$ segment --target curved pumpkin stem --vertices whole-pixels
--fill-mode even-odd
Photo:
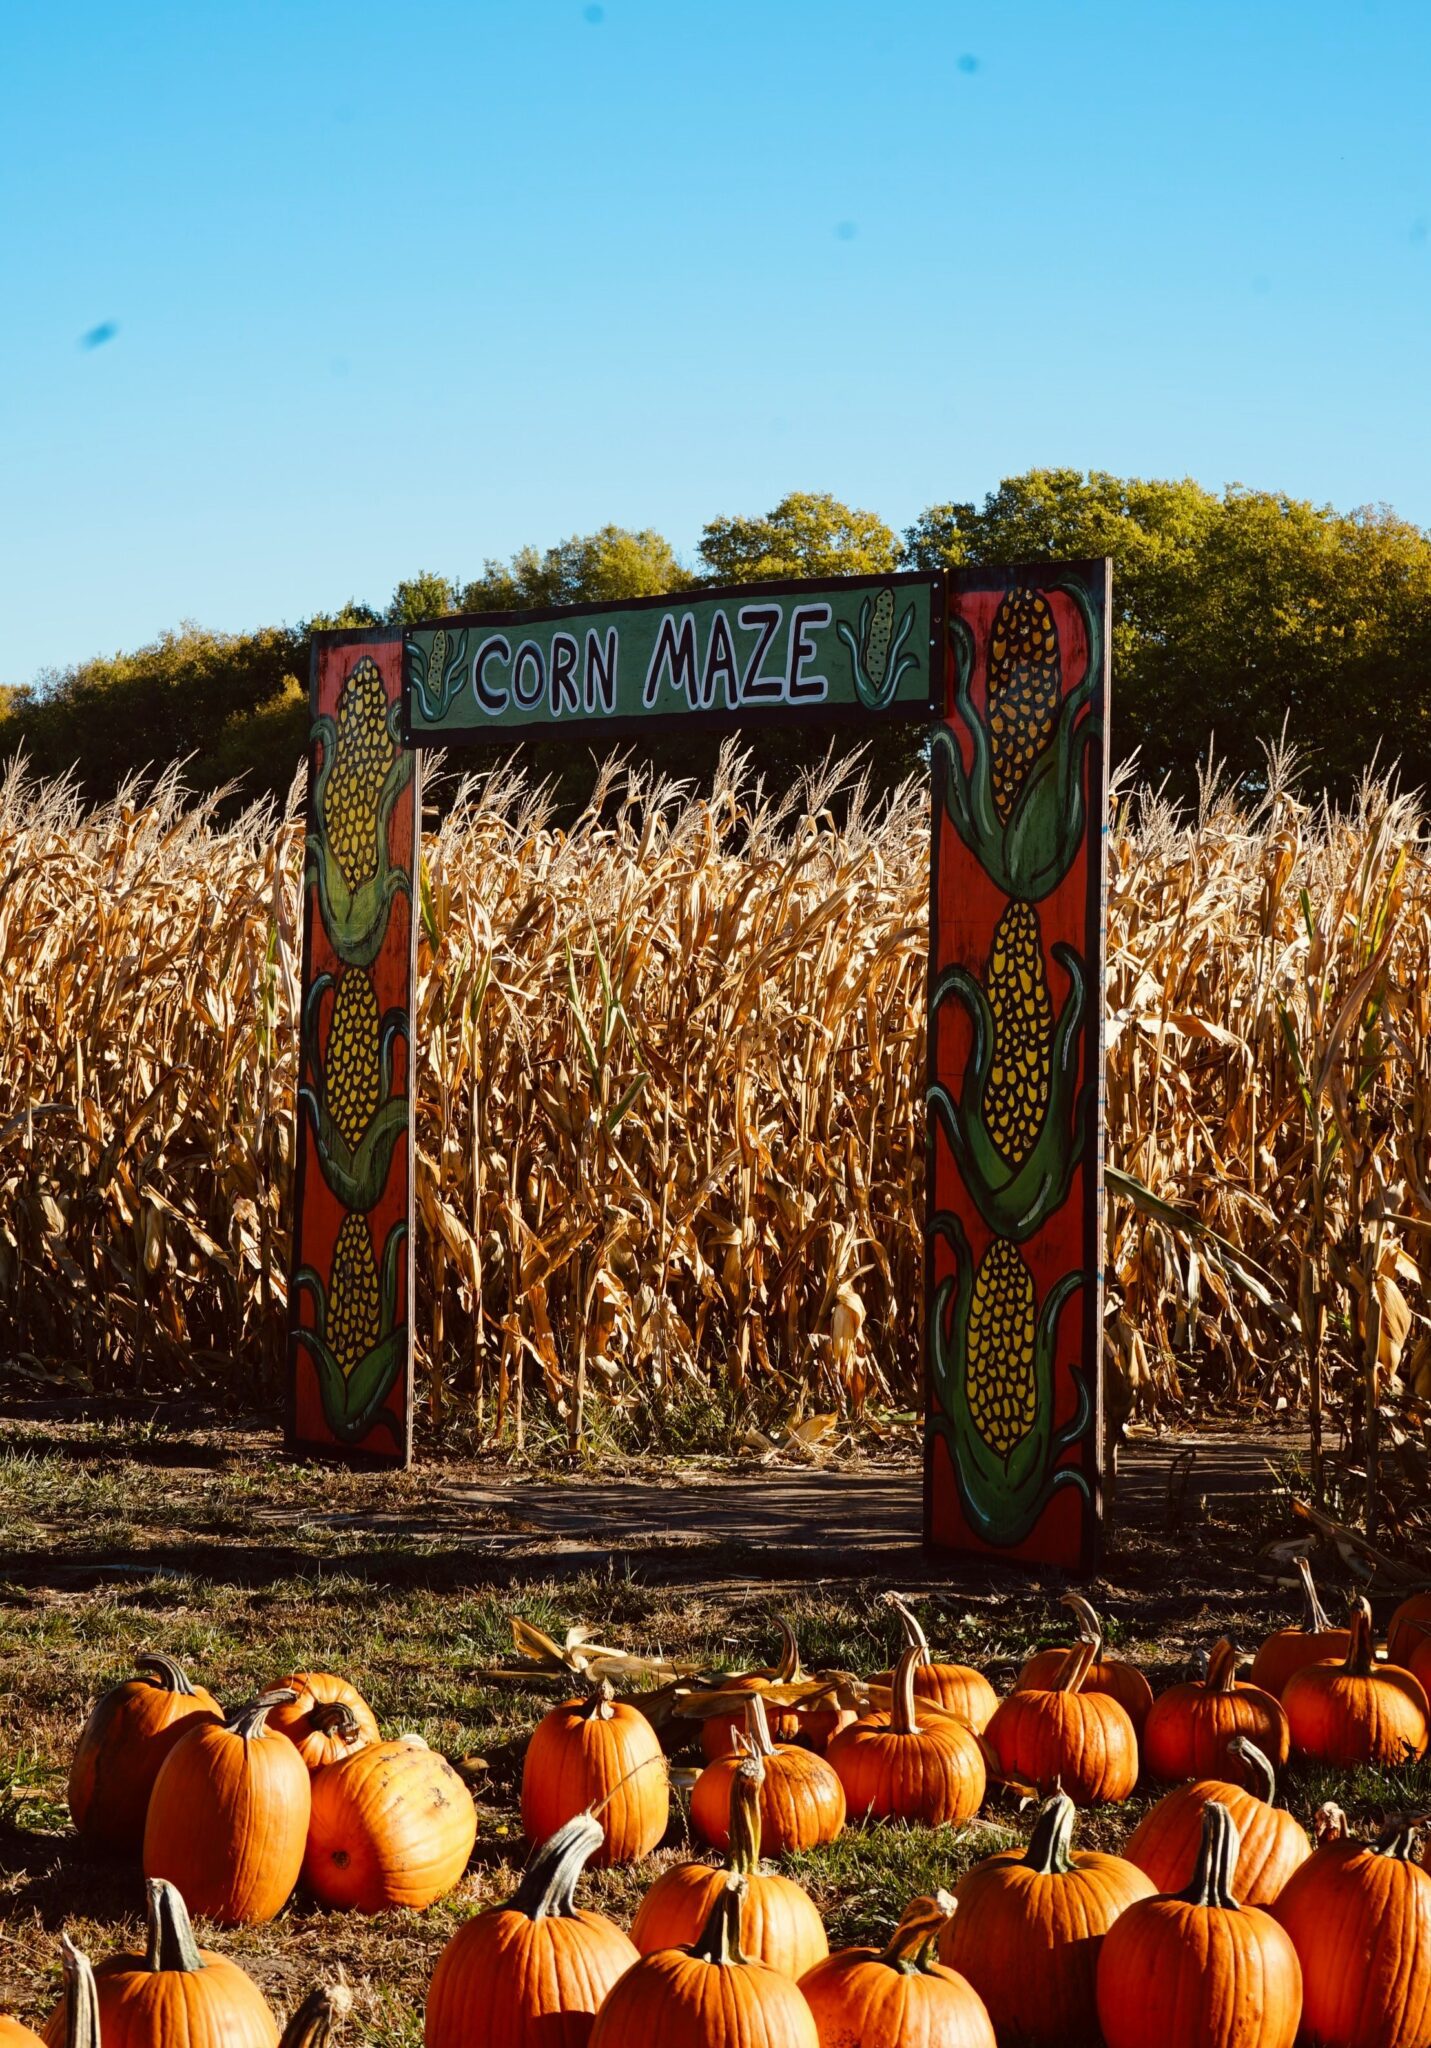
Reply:
[[[1303,1633],[1314,1634],[1330,1632],[1333,1626],[1321,1603],[1308,1559],[1304,1555],[1297,1557],[1296,1566],[1301,1583],[1304,1605]]]
[[[770,1732],[768,1716],[763,1696],[757,1692],[750,1694],[745,1707],[745,1749],[749,1755],[762,1759],[772,1756],[776,1750]]]
[[[1227,1752],[1248,1766],[1256,1781],[1252,1788],[1253,1794],[1270,1807],[1275,1803],[1276,1783],[1274,1768],[1266,1753],[1243,1734],[1239,1733],[1230,1738],[1226,1746]]]
[[[1349,1615],[1350,1644],[1342,1668],[1350,1675],[1361,1677],[1370,1676],[1373,1667],[1374,1651],[1371,1607],[1365,1596],[1357,1596],[1352,1599]]]
[[[1075,1591],[1062,1595],[1060,1603],[1074,1613],[1079,1623],[1079,1641],[1094,1643],[1096,1649],[1101,1649],[1103,1634],[1100,1618],[1087,1600]]]
[[[1050,1680],[1047,1691],[1077,1693],[1081,1688],[1097,1656],[1099,1644],[1080,1640],[1070,1647],[1059,1670]]]
[[[1421,1837],[1421,1826],[1425,1815],[1402,1815],[1394,1818],[1369,1847],[1373,1853],[1411,1862],[1418,1862]]]
[[[779,1685],[798,1683],[804,1678],[797,1639],[792,1626],[787,1620],[780,1618],[777,1623],[781,1635],[782,1647],[779,1659],[769,1672],[770,1683]]]
[[[745,1877],[732,1874],[726,1880],[714,1903],[699,1935],[688,1951],[693,1958],[721,1967],[740,1965],[747,1961],[740,1946],[740,1924],[742,1908],[748,1887]]]
[[[1203,1689],[1208,1692],[1228,1694],[1235,1690],[1239,1653],[1234,1643],[1228,1638],[1221,1638],[1209,1655],[1207,1672],[1202,1682]]]
[[[948,1893],[916,1897],[906,1908],[888,1944],[880,1956],[880,1961],[906,1975],[927,1974],[935,1961],[938,1941],[954,1910],[955,1902]]]
[[[290,1687],[280,1687],[266,1692],[229,1716],[224,1725],[231,1732],[239,1735],[245,1739],[259,1739],[270,1733],[266,1726],[268,1713],[276,1706],[293,1703],[299,1695]]]
[[[348,1703],[341,1701],[315,1703],[308,1717],[312,1727],[324,1735],[336,1735],[346,1743],[361,1738],[362,1731],[354,1711]]]
[[[1060,1789],[1044,1801],[1037,1810],[1026,1853],[1022,1860],[1025,1866],[1041,1875],[1069,1875],[1076,1869],[1070,1849],[1076,1817],[1076,1808],[1072,1799]]]
[[[605,1832],[592,1814],[583,1811],[564,1824],[534,1850],[519,1886],[506,1907],[532,1920],[574,1917],[574,1890],[591,1855],[602,1845]]]
[[[921,1665],[929,1664],[932,1660],[927,1636],[916,1616],[903,1598],[892,1591],[885,1595],[886,1602],[898,1615],[905,1638],[907,1648],[919,1651]]]
[[[1232,1890],[1241,1842],[1240,1835],[1229,1808],[1214,1799],[1203,1806],[1200,1845],[1192,1879],[1186,1889],[1174,1895],[1182,1901],[1202,1907],[1241,1910]]]
[[[99,2005],[93,1970],[86,1955],[75,1945],[66,1933],[60,1937],[65,1994],[64,2048],[100,2048]]]
[[[147,1943],[144,1968],[152,1972],[197,1973],[205,1968],[193,1931],[185,1903],[179,1891],[170,1881],[149,1878],[146,1882]]]
[[[729,1841],[726,1860],[728,1870],[735,1876],[748,1877],[759,1873],[762,1830],[760,1798],[765,1776],[763,1761],[758,1755],[748,1755],[741,1758],[731,1782],[729,1809]]]
[[[281,2037],[279,2048],[325,2048],[335,2022],[347,2016],[352,2004],[352,1995],[346,1984],[316,1986],[293,2013]]]
[[[160,1690],[189,1697],[197,1696],[195,1688],[182,1668],[175,1660],[163,1654],[145,1651],[135,1659],[136,1670],[150,1683]]]
[[[893,1675],[890,1733],[905,1736],[919,1732],[915,1706],[914,1677],[924,1660],[918,1648],[911,1646],[902,1653]]]

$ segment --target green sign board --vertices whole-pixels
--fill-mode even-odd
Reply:
[[[403,734],[410,745],[431,738],[447,743],[534,728],[603,731],[699,722],[731,724],[855,712],[929,718],[941,705],[944,579],[938,575],[916,574],[742,586],[585,607],[452,618],[410,628],[404,637]]]

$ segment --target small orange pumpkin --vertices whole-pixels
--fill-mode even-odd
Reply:
[[[915,1698],[928,1700],[950,1712],[975,1734],[982,1734],[997,1707],[999,1697],[989,1680],[976,1668],[958,1663],[933,1662],[925,1632],[911,1609],[898,1595],[891,1593],[884,1597],[899,1617],[908,1647],[921,1652],[914,1680]],[[894,1669],[880,1673],[871,1683],[882,1686],[893,1686]]]
[[[163,1878],[177,1886],[190,1908],[228,1925],[269,1921],[288,1899],[302,1868],[311,1807],[309,1774],[291,1741],[266,1729],[267,1712],[289,1693],[264,1695],[220,1724],[201,1719],[176,1743],[161,1768],[150,1799],[144,1837],[143,1866],[146,1877]]]
[[[841,1781],[828,1760],[799,1747],[772,1744],[763,1696],[754,1692],[747,1704],[744,1752],[757,1756],[765,1769],[760,1801],[762,1839],[770,1854],[782,1855],[833,1840],[842,1832],[847,1805]],[[741,1754],[714,1760],[702,1770],[691,1792],[690,1817],[695,1832],[721,1851],[729,1848],[732,1781],[739,1770]]]
[[[608,1918],[575,1905],[575,1889],[588,1860],[605,1842],[601,1825],[590,1813],[579,1813],[534,1851],[517,1891],[504,1904],[476,1915],[458,1929],[439,1956],[428,1993],[424,2025],[425,2048],[470,2048],[475,2042],[503,2044],[503,2048],[585,2048],[601,2001],[639,1957],[630,1939]]]
[[[1085,1694],[1080,1688],[1096,1654],[1096,1645],[1082,1641],[1066,1652],[1060,1673],[1047,1690],[1017,1691],[1001,1702],[983,1737],[1004,1776],[1033,1785],[1043,1796],[1060,1787],[1079,1807],[1121,1801],[1132,1793],[1138,1778],[1138,1737],[1128,1713],[1116,1700],[1103,1693]]]
[[[139,1674],[106,1692],[93,1707],[80,1736],[69,1773],[68,1798],[73,1824],[84,1839],[95,1846],[137,1854],[142,1846],[148,1800],[161,1766],[178,1739],[197,1721],[222,1722],[222,1709],[209,1692],[192,1684],[181,1667],[168,1656],[147,1652],[135,1660]]]
[[[477,1816],[471,1795],[449,1762],[416,1737],[366,1744],[354,1754],[312,1774],[312,1810],[302,1874],[308,1886],[325,1905],[371,1913],[402,1907],[420,1910],[451,1891],[464,1873],[476,1838]]]
[[[1140,1738],[1153,1701],[1152,1689],[1145,1675],[1132,1664],[1102,1656],[1102,1625],[1096,1612],[1081,1595],[1070,1593],[1062,1596],[1061,1604],[1072,1610],[1079,1622],[1079,1641],[1093,1643],[1095,1653],[1082,1686],[1083,1693],[1105,1693],[1123,1706]],[[1023,1665],[1013,1690],[1043,1690],[1055,1679],[1067,1654],[1066,1649],[1055,1648],[1034,1653]]]
[[[1418,1838],[1414,1824],[1398,1818],[1370,1845],[1350,1839],[1341,1809],[1325,1806],[1318,1816],[1318,1847],[1289,1880],[1272,1911],[1296,1948],[1303,1975],[1303,2023],[1307,2040],[1347,2048],[1429,2048],[1431,2034],[1431,1877],[1417,1860]]]
[[[656,1730],[633,1703],[615,1700],[610,1680],[602,1679],[584,1699],[568,1700],[542,1717],[528,1743],[523,1763],[521,1806],[523,1830],[530,1842],[543,1842],[577,1814],[599,1808],[604,1844],[590,1859],[597,1866],[636,1861],[658,1845],[669,1823],[669,1774]]]
[[[301,1672],[279,1679],[271,1690],[293,1690],[294,1699],[271,1710],[268,1725],[294,1742],[310,1771],[345,1759],[366,1744],[382,1740],[377,1720],[361,1694],[346,1680],[334,1674]]]
[[[1352,1601],[1350,1645],[1343,1663],[1307,1665],[1288,1680],[1282,1700],[1297,1754],[1341,1767],[1365,1764],[1395,1765],[1423,1755],[1428,1745],[1428,1699],[1420,1681],[1408,1669],[1374,1663],[1371,1608],[1364,1597]]]
[[[1242,1904],[1270,1907],[1294,1871],[1311,1855],[1312,1845],[1305,1831],[1291,1814],[1274,1806],[1276,1783],[1270,1760],[1253,1744],[1239,1735],[1228,1744],[1229,1751],[1254,1775],[1255,1792],[1220,1779],[1203,1779],[1171,1791],[1144,1816],[1125,1845],[1124,1855],[1148,1875],[1157,1893],[1180,1892],[1191,1880],[1200,1847],[1202,1809],[1212,1799],[1226,1805],[1239,1831],[1238,1886]]]
[[[1249,1675],[1249,1682],[1280,1700],[1287,1681],[1304,1666],[1344,1658],[1350,1646],[1350,1633],[1347,1629],[1333,1627],[1322,1606],[1307,1558],[1299,1555],[1296,1563],[1302,1586],[1305,1615],[1303,1624],[1279,1630],[1266,1638],[1256,1654]]]
[[[986,1788],[986,1767],[977,1737],[956,1718],[933,1718],[939,1711],[926,1701],[922,1721],[916,1713],[914,1684],[924,1653],[913,1646],[905,1651],[896,1667],[890,1711],[867,1714],[835,1737],[829,1746],[828,1760],[843,1785],[847,1812],[860,1816],[917,1820],[927,1825],[962,1824],[979,1810]]]
[[[1228,1745],[1233,1735],[1244,1734],[1269,1759],[1275,1772],[1284,1769],[1289,1755],[1289,1726],[1281,1703],[1266,1692],[1235,1680],[1239,1654],[1230,1640],[1221,1639],[1210,1654],[1205,1679],[1178,1684],[1157,1698],[1145,1724],[1142,1756],[1149,1775],[1164,1781],[1221,1776],[1248,1786],[1256,1781],[1247,1762],[1228,1758]]]
[[[800,1987],[813,2014],[820,2042],[832,2048],[996,2048],[996,2034],[983,2001],[967,1978],[935,1956],[948,1924],[949,1897],[938,1898],[919,1897],[909,1904],[885,1950],[857,1946],[834,1953],[801,1978]]]
[[[759,1756],[747,1755],[740,1760],[730,1784],[729,1846],[725,1869],[693,1861],[676,1866],[659,1877],[640,1903],[631,1928],[631,1938],[642,1955],[696,1941],[731,1874],[745,1880],[740,1926],[741,1952],[795,1979],[830,1953],[821,1915],[806,1892],[790,1877],[761,1870],[761,1795],[765,1768]]]

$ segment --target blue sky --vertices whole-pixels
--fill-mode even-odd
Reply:
[[[402,574],[473,574],[484,559],[604,524],[655,525],[688,554],[710,515],[765,510],[790,488],[825,489],[905,525],[929,502],[981,495],[1004,475],[1049,463],[1269,486],[1345,506],[1382,500],[1431,525],[1431,9],[1421,0],[944,0],[732,0],[503,0],[242,4],[11,0],[0,29],[0,463],[0,680],[140,642],[183,618],[233,630],[387,593]]]

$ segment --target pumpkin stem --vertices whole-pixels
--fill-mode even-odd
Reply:
[[[936,1958],[938,1940],[954,1909],[955,1902],[947,1892],[932,1896],[917,1896],[906,1908],[888,1944],[880,1957],[881,1962],[905,1975],[928,1974]]]
[[[1332,1625],[1321,1603],[1307,1556],[1297,1557],[1296,1566],[1302,1586],[1305,1616],[1303,1627],[1304,1632],[1310,1634],[1325,1633],[1331,1631]]]
[[[773,1755],[775,1748],[771,1736],[768,1717],[763,1696],[759,1693],[752,1693],[746,1703],[745,1720],[746,1747],[751,1755],[763,1759]]]
[[[748,1960],[741,1951],[740,1938],[741,1911],[748,1889],[745,1877],[732,1873],[726,1880],[714,1903],[699,1935],[688,1951],[693,1958],[724,1967],[744,1964]]]
[[[769,1674],[771,1683],[778,1684],[799,1683],[803,1677],[797,1640],[793,1629],[789,1622],[782,1618],[778,1622],[782,1643],[781,1655]]]
[[[308,1718],[313,1728],[326,1735],[335,1735],[345,1742],[351,1742],[361,1737],[361,1727],[351,1706],[342,1701],[316,1703]]]
[[[1203,1682],[1204,1691],[1214,1694],[1231,1694],[1235,1689],[1239,1654],[1234,1643],[1229,1638],[1221,1638],[1209,1655],[1207,1672]]]
[[[1420,1825],[1424,1815],[1402,1815],[1394,1818],[1370,1846],[1373,1853],[1411,1862],[1417,1861],[1420,1842]]]
[[[759,1872],[762,1833],[761,1810],[761,1791],[765,1776],[763,1761],[758,1755],[742,1757],[732,1778],[729,1805],[729,1842],[726,1859],[728,1871],[739,1876],[749,1877]]]
[[[1365,1596],[1355,1596],[1351,1604],[1349,1618],[1350,1641],[1348,1651],[1342,1668],[1350,1675],[1366,1678],[1372,1671],[1374,1654],[1371,1607]]]
[[[325,2048],[334,2023],[347,2015],[352,2006],[352,1995],[346,1984],[322,1985],[311,1991],[292,2015],[281,2037],[279,2048]]]
[[[886,1602],[896,1611],[901,1623],[907,1647],[919,1651],[921,1664],[927,1664],[932,1661],[927,1637],[920,1623],[903,1598],[894,1592],[890,1592],[885,1595]]]
[[[1247,1765],[1254,1777],[1253,1794],[1270,1807],[1275,1803],[1276,1782],[1274,1768],[1266,1753],[1243,1734],[1239,1733],[1230,1738],[1226,1746],[1228,1753]]]
[[[1201,1839],[1193,1876],[1187,1888],[1173,1896],[1185,1902],[1204,1907],[1240,1910],[1232,1889],[1241,1839],[1230,1809],[1214,1799],[1203,1806]]]
[[[175,1660],[163,1654],[145,1651],[135,1659],[136,1667],[157,1689],[190,1697],[196,1696],[196,1690],[184,1671]]]
[[[226,1728],[247,1740],[261,1738],[267,1733],[266,1724],[268,1713],[276,1706],[294,1702],[298,1695],[291,1687],[279,1687],[264,1693],[229,1716],[225,1723]]]
[[[195,1939],[185,1903],[178,1889],[169,1881],[149,1878],[146,1883],[147,1944],[144,1967],[149,1971],[195,1973],[205,1967]]]
[[[1345,1811],[1333,1802],[1326,1802],[1317,1809],[1314,1819],[1314,1835],[1317,1847],[1350,1839],[1350,1826]]]
[[[533,1850],[519,1886],[506,1907],[534,1921],[548,1917],[567,1918],[575,1916],[574,1893],[586,1863],[605,1838],[602,1826],[591,1813],[583,1811],[567,1822]]]
[[[609,1679],[603,1678],[590,1686],[589,1695],[581,1710],[585,1718],[591,1720],[610,1720],[614,1713],[614,1688]]]
[[[1099,1643],[1080,1640],[1070,1647],[1059,1670],[1050,1679],[1047,1690],[1055,1692],[1077,1693],[1081,1688],[1088,1673],[1098,1654]]]
[[[65,1995],[65,2019],[64,2040],[65,2048],[100,2048],[99,2011],[97,1991],[93,1971],[86,1955],[78,1949],[67,1934],[61,1936],[61,1947]]]
[[[1100,1619],[1090,1603],[1081,1595],[1075,1592],[1069,1592],[1062,1596],[1060,1603],[1071,1610],[1079,1621],[1079,1641],[1092,1642],[1101,1648],[1103,1632]]]
[[[902,1653],[893,1675],[890,1732],[899,1735],[910,1735],[916,1733],[918,1728],[915,1705],[914,1680],[916,1671],[924,1661],[921,1652],[912,1646]]]
[[[1076,1869],[1070,1851],[1077,1810],[1071,1798],[1060,1789],[1044,1800],[1037,1811],[1023,1864],[1040,1875],[1069,1875]]]

